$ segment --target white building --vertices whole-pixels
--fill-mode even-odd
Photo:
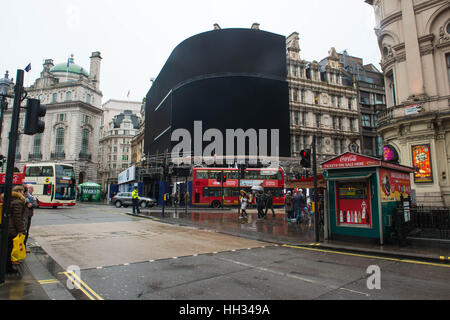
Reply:
[[[109,184],[117,184],[119,173],[130,167],[132,162],[132,155],[131,140],[138,134],[141,123],[140,111],[142,106],[142,102],[128,101],[110,100],[103,105],[103,115],[101,129],[101,135],[99,141],[99,173],[98,182],[106,189]]]
[[[16,150],[16,167],[22,169],[24,164],[31,162],[51,161],[72,164],[74,167],[78,183],[89,181],[97,181],[98,155],[98,145],[102,113],[101,101],[102,93],[99,88],[100,82],[100,73],[101,57],[100,52],[93,52],[90,58],[90,72],[75,63],[73,55],[65,62],[54,65],[52,58],[45,60],[40,77],[29,87],[25,88],[28,98],[37,98],[48,108],[44,119],[45,123],[45,132],[31,136],[20,134]],[[8,149],[8,134],[10,130],[11,122],[12,101],[9,102],[10,108],[5,113],[3,125],[1,144],[1,154],[7,155]],[[19,131],[23,130],[25,112],[21,111]],[[25,99],[23,106],[27,103]]]

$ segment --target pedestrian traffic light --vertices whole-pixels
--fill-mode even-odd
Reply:
[[[44,117],[46,113],[46,106],[41,104],[39,99],[28,99],[27,101],[25,121],[24,130],[24,134],[31,135],[44,132],[45,126],[45,122],[42,120],[40,120],[40,117]]]
[[[310,149],[305,149],[300,152],[301,158],[302,158],[300,164],[301,162],[301,166],[305,168],[310,168],[311,166],[311,153]]]

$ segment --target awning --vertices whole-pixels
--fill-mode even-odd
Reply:
[[[330,181],[342,181],[357,180],[361,180],[370,178],[374,173],[354,173],[351,175],[342,175],[344,174],[336,175],[331,175],[327,177],[324,177],[325,180]]]

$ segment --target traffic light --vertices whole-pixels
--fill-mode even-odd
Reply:
[[[301,166],[305,168],[310,168],[311,166],[311,153],[310,149],[305,149],[300,152],[301,158],[302,158],[300,164],[301,162]]]
[[[218,173],[216,177],[216,181],[221,183],[225,183],[227,179],[226,174],[222,173]]]
[[[42,120],[40,120],[40,117],[44,117],[46,113],[46,106],[41,104],[39,99],[28,99],[27,101],[25,121],[24,130],[24,134],[31,135],[44,132],[45,126],[45,122]]]

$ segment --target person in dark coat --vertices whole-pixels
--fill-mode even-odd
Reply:
[[[275,216],[275,214],[273,206],[273,197],[271,191],[268,191],[267,194],[265,201],[265,216],[267,216],[267,213],[270,208],[271,210],[274,218]]]
[[[24,185],[24,195],[26,199],[26,203],[24,212],[26,231],[26,236],[24,241],[25,247],[27,242],[29,236],[29,232],[31,224],[31,221],[34,214],[34,208],[38,208],[38,203],[37,199],[33,195],[34,189],[33,185],[28,184],[30,185]],[[29,250],[26,251],[29,252]]]
[[[258,214],[258,218],[262,218],[264,217],[263,206],[263,198],[262,194],[258,192],[257,194],[256,192],[256,205]]]
[[[304,203],[303,196],[301,191],[298,191],[295,195],[293,200],[293,204],[295,217],[296,217],[299,221],[301,217],[301,213],[304,207]]]
[[[6,266],[6,272],[9,274],[17,274],[18,270],[14,269],[11,259],[11,254],[13,247],[13,239],[19,234],[25,234],[26,229],[25,226],[25,218],[24,214],[26,202],[24,195],[24,190],[23,186],[16,186],[12,188],[11,199],[11,209],[9,213],[8,220],[8,248]]]
[[[293,198],[290,191],[288,191],[285,197],[285,209],[287,214],[287,218],[288,220],[293,218],[294,216],[294,209]]]

